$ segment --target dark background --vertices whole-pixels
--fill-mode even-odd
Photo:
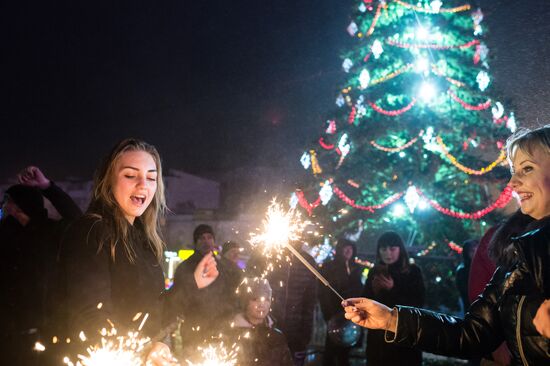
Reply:
[[[342,78],[340,52],[352,44],[346,30],[355,0],[247,0],[225,1],[213,0],[135,1],[13,1],[0,8],[2,63],[0,86],[2,91],[0,179],[10,178],[27,164],[38,164],[54,179],[73,177],[89,178],[99,159],[119,139],[130,136],[141,137],[157,146],[166,166],[205,176],[244,167],[270,166],[292,170],[299,168],[299,158],[306,145],[317,138],[326,113],[331,110]],[[485,14],[484,25],[490,27],[485,39],[491,51],[490,67],[494,83],[493,92],[515,110],[521,124],[549,123],[550,47],[550,9],[545,1],[484,0],[480,2]]]

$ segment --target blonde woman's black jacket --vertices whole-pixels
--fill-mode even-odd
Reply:
[[[61,261],[63,273],[65,300],[64,309],[70,333],[77,334],[82,329],[89,339],[103,328],[109,329],[109,321],[113,322],[120,334],[124,334],[129,330],[137,330],[146,314],[148,315],[141,333],[153,338],[160,329],[161,325],[164,284],[164,277],[162,269],[146,237],[140,220],[136,219],[133,226],[129,225],[130,242],[135,254],[134,262],[129,260],[121,244],[116,246],[114,259],[111,255],[108,240],[115,234],[109,219],[105,218],[101,219],[85,215],[73,223],[64,237],[61,252]]]
[[[550,298],[550,220],[544,219],[537,223],[538,227],[513,240],[513,248],[517,257],[516,263],[508,269],[499,267],[483,292],[472,304],[463,320],[449,316],[411,307],[398,306],[398,327],[393,342],[407,346],[417,346],[425,351],[463,358],[479,357],[496,349],[502,341],[506,342],[511,353],[513,365],[550,365],[550,340],[540,335],[533,324],[536,311],[544,300]]]

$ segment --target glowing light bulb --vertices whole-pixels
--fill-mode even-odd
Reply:
[[[429,68],[430,64],[427,58],[421,57],[422,58],[418,58],[415,63],[415,71],[419,73],[423,73],[426,74],[429,72]]]
[[[392,212],[393,216],[396,217],[402,217],[405,215],[406,211],[405,207],[400,203],[397,203],[396,205],[395,203]]]
[[[364,89],[368,87],[370,80],[370,75],[367,69],[363,69],[360,74],[359,77],[359,81],[361,89]]]
[[[419,90],[419,95],[421,99],[425,102],[429,102],[434,98],[436,94],[436,90],[434,86],[431,83],[427,82],[423,82]]]
[[[424,27],[421,26],[416,29],[416,38],[420,40],[425,40],[428,38],[429,34],[428,30]]]

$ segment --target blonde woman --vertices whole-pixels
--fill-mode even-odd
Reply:
[[[111,321],[121,334],[134,330],[145,320],[142,331],[145,335],[153,337],[161,329],[162,295],[164,288],[164,277],[161,265],[164,244],[161,238],[159,222],[166,208],[160,156],[154,146],[135,139],[126,139],[117,144],[103,162],[96,173],[90,206],[84,217],[73,224],[64,239],[62,250],[62,261],[66,275],[66,288],[69,329],[74,333],[84,330],[87,337],[92,339],[102,327],[109,329]],[[177,364],[166,344],[156,341],[146,357],[148,365],[166,365]],[[206,256],[197,268],[197,286],[205,287],[217,277],[216,263],[211,256]]]
[[[504,341],[511,353],[513,365],[550,365],[550,129],[548,125],[534,130],[519,130],[507,141],[507,151],[512,174],[509,184],[519,198],[522,213],[534,219],[523,234],[511,239],[508,245],[513,254],[512,262],[498,267],[491,280],[469,308],[464,320],[412,307],[397,306],[392,309],[376,301],[365,298],[348,299],[343,303],[346,312],[345,317],[364,327],[385,330],[385,341],[408,347],[415,347],[429,352],[469,359],[482,356],[493,351]]]

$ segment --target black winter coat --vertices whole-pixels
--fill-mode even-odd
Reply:
[[[3,336],[9,336],[27,334],[34,332],[42,333],[47,326],[52,323],[51,317],[52,307],[52,290],[56,277],[56,260],[61,239],[65,229],[71,222],[82,214],[81,210],[67,194],[52,182],[49,188],[42,190],[42,194],[49,200],[62,217],[61,221],[48,219],[46,210],[43,217],[32,217],[26,226],[22,226],[12,217],[8,217],[0,222],[0,239],[3,249],[3,253],[0,268],[1,288],[2,298],[0,307],[2,314],[0,328]]]
[[[539,221],[537,228],[514,240],[513,244],[517,257],[517,262],[509,269],[499,267],[481,295],[472,303],[464,319],[457,318],[424,310],[398,306],[398,326],[394,341],[399,344],[419,347],[427,351],[462,358],[480,357],[493,351],[505,340],[512,355],[513,365],[550,365],[550,339],[541,336],[534,327],[533,320],[537,310],[542,302],[550,297],[550,231],[549,218]]]
[[[100,243],[110,236],[114,234],[107,218],[100,219],[86,215],[71,225],[63,241],[61,252],[61,260],[65,276],[66,306],[70,331],[75,335],[82,329],[89,338],[104,327],[110,329],[107,319],[112,321],[120,334],[132,329],[137,329],[146,313],[149,315],[142,332],[148,336],[155,336],[161,327],[162,305],[162,295],[164,288],[164,277],[162,269],[144,233],[140,220],[136,218],[134,225],[129,227],[132,247],[135,252],[135,263],[130,262],[121,245],[116,246],[114,259],[111,255],[109,245],[105,244],[100,249]],[[132,320],[137,313],[142,313],[141,317],[135,321]],[[98,309],[99,302],[103,306]]]
[[[180,316],[183,320],[180,329],[183,342],[187,344],[200,342],[219,332],[225,325],[220,322],[231,317],[236,311],[238,306],[235,292],[238,286],[237,279],[228,273],[228,269],[222,264],[218,263],[219,276],[212,284],[205,288],[199,289],[196,284],[194,277],[195,268],[204,256],[197,250],[192,256],[178,266],[174,275],[174,283],[166,298],[167,314],[171,317]]]
[[[376,266],[370,271],[366,282],[364,288],[363,296],[373,299],[390,307],[400,304],[412,306],[422,306],[424,302],[425,290],[421,271],[418,266],[411,264],[407,272],[403,272],[393,266],[389,265],[389,275],[394,279],[394,287],[389,290],[381,290],[379,293],[375,294],[372,287],[373,280],[380,267]],[[422,365],[422,354],[420,350],[397,346],[390,343],[386,343],[384,339],[384,332],[379,330],[369,330],[367,334],[367,348],[366,353],[367,359],[367,363],[372,366],[384,365],[391,366]]]

